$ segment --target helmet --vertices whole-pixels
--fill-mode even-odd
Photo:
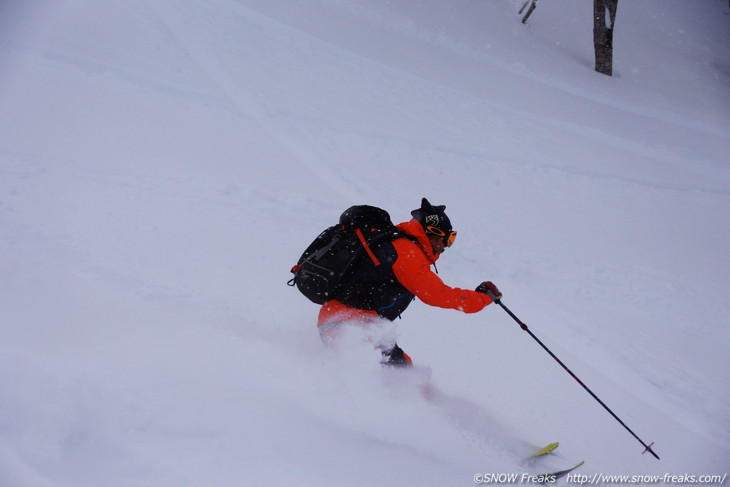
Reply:
[[[445,213],[445,205],[435,206],[431,205],[426,198],[422,198],[421,207],[412,211],[411,214],[422,226],[428,235],[434,235],[443,237],[446,244],[450,246],[456,234],[453,230],[450,220]]]

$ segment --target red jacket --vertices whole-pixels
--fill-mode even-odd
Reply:
[[[493,302],[486,294],[448,286],[431,270],[431,266],[438,260],[439,256],[434,254],[429,239],[420,223],[414,219],[397,225],[396,229],[416,238],[416,242],[406,238],[395,239],[392,244],[398,256],[392,266],[393,273],[400,284],[426,304],[439,307],[459,310],[468,313],[476,313]],[[377,311],[352,308],[336,300],[332,300],[324,304],[319,313],[318,324],[338,321],[357,320],[361,321],[379,318]]]

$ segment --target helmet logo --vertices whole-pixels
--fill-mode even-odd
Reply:
[[[439,222],[439,218],[438,215],[427,215],[425,219],[426,225],[429,226],[438,226]]]

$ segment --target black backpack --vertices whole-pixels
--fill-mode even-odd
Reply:
[[[339,223],[324,230],[306,249],[295,266],[290,270],[295,276],[287,283],[291,286],[295,286],[309,299],[315,303],[322,304],[337,297],[338,293],[346,286],[352,277],[353,272],[359,263],[366,260],[374,266],[380,266],[381,263],[372,251],[371,247],[383,242],[391,241],[401,236],[393,224],[387,211],[376,207],[365,205],[358,205],[347,209],[340,217]]]

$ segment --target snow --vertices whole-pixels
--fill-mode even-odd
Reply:
[[[648,0],[622,3],[617,11],[613,78],[593,72],[591,1],[541,2],[525,26],[517,14],[522,1],[258,0],[5,1],[0,6],[0,485],[13,487],[314,485],[318,486],[473,485],[475,473],[537,472],[586,460],[580,472],[591,475],[725,475],[730,469],[729,254],[730,170],[730,34],[726,1]],[[410,373],[380,370],[377,353],[355,329],[334,349],[323,348],[314,325],[318,308],[285,284],[302,249],[349,205],[366,203],[386,208],[396,221],[405,221],[424,195],[446,209],[460,236],[439,262],[440,276],[451,285],[470,288],[489,278],[500,286],[506,303],[644,442],[655,442],[658,462],[496,305],[473,316],[414,303],[396,324],[399,343],[419,366]],[[561,441],[555,456],[530,466],[520,460],[531,447]],[[429,400],[419,389],[431,383]]]

